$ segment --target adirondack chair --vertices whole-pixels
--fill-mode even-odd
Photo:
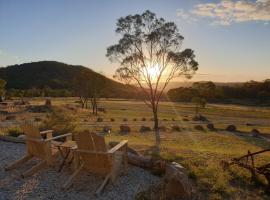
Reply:
[[[71,140],[72,134],[70,133],[54,137],[52,137],[52,130],[50,130],[39,132],[39,130],[31,125],[26,124],[22,126],[22,129],[26,137],[26,142],[27,152],[25,156],[6,167],[5,166],[5,170],[11,170],[16,168],[22,165],[28,161],[35,157],[41,159],[41,161],[30,169],[26,171],[21,174],[23,178],[30,176],[36,172],[40,169],[46,166],[52,166],[54,163],[54,158],[55,158],[52,151],[52,145],[57,142],[53,140],[66,137],[67,140]],[[46,135],[45,140],[42,136]]]
[[[83,169],[89,172],[99,174],[104,176],[105,178],[103,182],[97,190],[96,195],[100,193],[108,182],[110,179],[113,183],[120,172],[120,168],[123,162],[124,168],[124,173],[127,173],[127,151],[128,141],[126,140],[121,141],[118,145],[109,150],[107,150],[104,137],[96,135],[95,133],[91,133],[87,131],[78,133],[75,137],[75,140],[77,144],[78,148],[74,152],[75,156],[80,162],[77,168],[74,172],[68,179],[63,186],[63,189],[68,189],[71,185],[76,176],[80,173]]]

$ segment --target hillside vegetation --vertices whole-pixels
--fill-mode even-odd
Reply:
[[[78,65],[70,65],[59,62],[53,61],[39,61],[41,62],[24,63],[24,64],[8,66],[9,67],[0,68],[0,79],[4,79],[7,83],[6,88],[8,90],[33,90],[34,89],[36,91],[41,89],[52,90],[65,90],[69,93],[66,94],[72,95],[74,87],[74,80],[79,74],[82,70],[86,70],[88,75],[89,80],[97,77],[102,80],[104,87],[102,91],[102,97],[112,97],[110,98],[118,97],[127,98],[135,95],[134,88],[131,87],[112,80],[88,68]],[[53,93],[49,96],[59,96],[57,95],[52,95]]]

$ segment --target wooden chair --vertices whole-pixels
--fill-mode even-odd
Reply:
[[[41,161],[30,169],[22,173],[22,177],[27,177],[33,174],[43,167],[53,165],[54,161],[54,156],[52,151],[52,147],[54,143],[58,143],[57,142],[53,140],[66,137],[67,141],[72,139],[72,134],[70,133],[54,137],[52,137],[52,130],[50,130],[39,132],[39,130],[31,125],[26,124],[22,126],[22,129],[26,137],[25,140],[26,142],[27,152],[25,156],[6,167],[5,166],[5,170],[11,170],[16,168],[22,165],[28,161],[35,157],[41,159]],[[45,140],[42,136],[46,135]]]
[[[127,173],[127,166],[128,162],[127,157],[127,151],[128,141],[126,140],[121,141],[118,145],[109,150],[107,150],[104,137],[96,135],[95,133],[91,133],[87,131],[78,133],[75,137],[75,140],[77,143],[78,148],[75,150],[74,155],[79,161],[77,168],[73,174],[71,175],[63,186],[63,189],[66,189],[70,187],[72,183],[75,178],[80,172],[83,169],[89,172],[104,175],[105,179],[96,192],[96,195],[100,193],[108,182],[110,179],[113,183],[117,176],[120,171],[121,164],[123,163],[124,167],[124,172]]]

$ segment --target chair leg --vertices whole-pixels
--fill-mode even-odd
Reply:
[[[42,161],[36,165],[34,166],[33,167],[22,174],[22,177],[25,178],[30,176],[39,170],[46,166],[46,161],[44,161],[46,160]]]
[[[33,156],[29,154],[26,155],[20,159],[18,160],[6,167],[5,168],[6,171],[11,170],[21,165],[31,159]]]
[[[67,189],[69,188],[76,177],[82,169],[83,167],[83,165],[82,165],[77,169],[76,170],[68,179],[62,187],[62,189],[66,190]]]
[[[102,191],[108,182],[111,177],[111,174],[108,174],[105,178],[105,179],[101,185],[99,187],[95,193],[96,196],[98,196]]]

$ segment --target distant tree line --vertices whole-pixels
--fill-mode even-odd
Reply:
[[[169,90],[167,93],[171,101],[182,102],[191,102],[193,97],[197,97],[204,98],[208,102],[230,102],[234,103],[238,101],[241,102],[250,100],[254,103],[270,104],[270,78],[262,82],[250,81],[237,86],[230,86],[226,85],[220,86],[215,85],[213,82],[196,82],[190,87],[181,87],[174,89]]]

